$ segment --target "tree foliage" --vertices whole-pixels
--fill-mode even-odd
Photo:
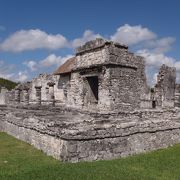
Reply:
[[[0,88],[3,87],[7,88],[9,90],[14,89],[12,88],[16,88],[14,87],[18,84],[17,83],[10,80],[4,79],[5,78],[0,78]]]

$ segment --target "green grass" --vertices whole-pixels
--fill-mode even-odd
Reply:
[[[151,153],[143,154],[126,158],[122,158],[117,160],[105,161],[89,162],[85,162],[73,164],[69,163],[63,163],[56,160],[51,157],[46,156],[45,154],[37,150],[31,146],[12,137],[4,133],[0,133],[0,180],[34,180],[38,179],[47,180],[69,179],[78,180],[91,180],[95,179],[102,180],[110,180],[114,179],[129,180],[161,180],[171,180],[180,179],[180,144],[173,147],[163,150],[156,151]]]

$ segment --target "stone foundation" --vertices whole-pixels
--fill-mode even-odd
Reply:
[[[20,107],[0,107],[0,131],[4,131],[13,136],[28,143],[59,160],[73,162],[112,159],[154,150],[167,147],[175,144],[180,143],[180,109],[162,110],[148,110],[128,112],[110,113],[102,114],[95,112],[89,112],[85,111],[83,112],[73,109],[66,109],[62,107],[58,108],[52,107],[30,107],[26,108],[22,106]]]

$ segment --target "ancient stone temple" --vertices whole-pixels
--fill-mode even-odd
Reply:
[[[180,142],[180,85],[176,83],[176,68],[162,65],[159,72],[156,85],[150,88],[146,83],[145,62],[143,58],[134,54],[129,51],[127,46],[114,42],[101,39],[97,39],[88,42],[77,48],[75,56],[69,59],[51,74],[41,74],[31,81],[20,84],[14,89],[10,91],[1,88],[0,99],[0,130],[29,143],[48,154],[60,160],[73,162],[98,160],[103,159],[113,159],[139,153],[167,147]]]
[[[136,108],[140,107],[140,97],[145,78],[144,69],[145,67],[143,58],[128,52],[128,47],[120,44],[106,41],[101,39],[97,39],[96,41],[92,41],[85,44],[85,45],[78,48],[76,53],[76,57],[73,68],[71,72],[70,89],[69,91],[68,102],[71,106],[83,108],[92,109],[92,108],[105,111],[124,110],[132,110]]]

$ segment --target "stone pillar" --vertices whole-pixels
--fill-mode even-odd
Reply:
[[[18,88],[15,88],[15,98],[14,99],[16,103],[20,103],[20,90],[21,92],[20,88],[16,87]]]
[[[41,90],[42,86],[35,86],[36,92],[36,103],[39,105],[41,105]]]
[[[29,104],[29,88],[27,87],[26,86],[23,90],[24,100],[24,104],[27,105]]]
[[[55,100],[54,91],[54,87],[55,83],[54,82],[50,82],[46,84],[49,86],[49,98],[48,102],[49,100],[49,104],[54,105],[55,105]]]

